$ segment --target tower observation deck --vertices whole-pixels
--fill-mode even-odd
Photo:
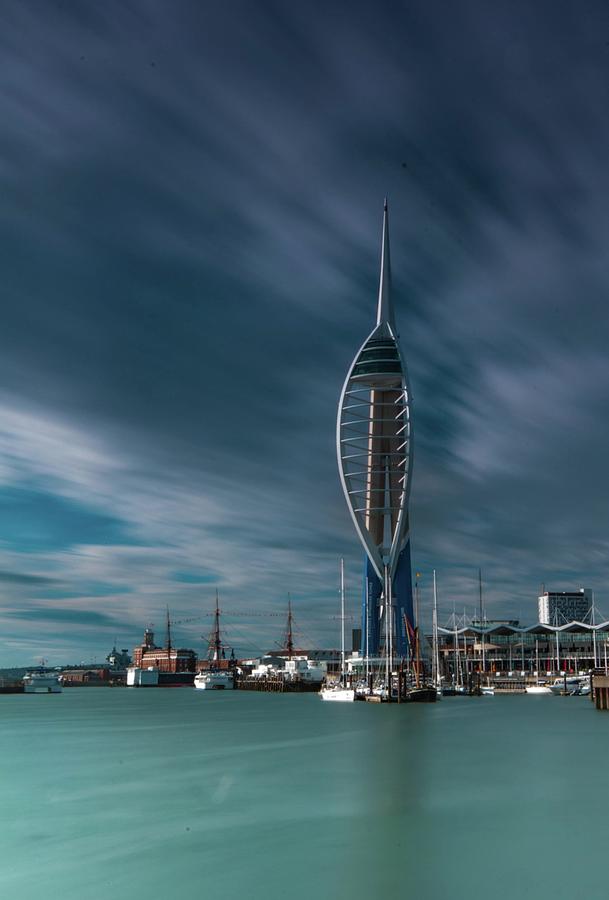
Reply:
[[[337,455],[342,486],[356,531],[366,552],[362,615],[362,647],[367,655],[407,656],[408,632],[413,626],[413,607],[408,506],[412,468],[411,394],[406,365],[399,346],[391,296],[388,208],[385,200],[382,238],[380,279],[376,325],[356,354],[346,377],[339,403],[337,422]]]

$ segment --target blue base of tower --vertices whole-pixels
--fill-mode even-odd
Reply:
[[[392,582],[392,594],[396,618],[396,634],[394,644],[394,653],[399,659],[409,656],[409,647],[406,629],[406,620],[413,626],[414,622],[411,565],[410,542],[409,539],[400,554]],[[367,556],[365,560],[362,608],[362,649],[364,654],[370,656],[378,656],[383,640],[381,632],[380,610],[383,586]]]

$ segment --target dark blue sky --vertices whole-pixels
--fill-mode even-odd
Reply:
[[[114,640],[131,647],[149,621],[161,624],[167,603],[178,620],[210,611],[217,586],[225,609],[258,615],[227,617],[228,632],[242,653],[266,648],[281,637],[286,599],[292,593],[302,643],[335,644],[338,558],[346,556],[350,607],[358,605],[361,555],[340,490],[334,451],[335,406],[349,362],[374,321],[383,197],[389,195],[395,309],[414,392],[415,459],[412,504],[414,558],[427,604],[433,566],[439,570],[441,617],[477,603],[477,568],[482,566],[489,613],[533,620],[538,586],[594,588],[599,608],[609,615],[608,455],[609,9],[604,2],[224,3],[179,2],[15,2],[0,9],[0,122],[2,324],[0,334],[0,667],[45,656],[54,662],[106,655]],[[209,619],[176,626],[181,641],[198,647]]]

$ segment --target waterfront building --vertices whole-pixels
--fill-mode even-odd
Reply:
[[[116,682],[118,673],[118,679],[120,682],[123,672],[116,672],[107,667],[95,668],[84,668],[66,668],[61,671],[62,682],[64,687],[79,686],[107,685],[112,682]]]
[[[592,593],[590,589],[581,588],[575,591],[546,591],[538,597],[538,617],[540,623],[558,625],[574,621],[586,622],[591,620],[592,606]]]
[[[609,620],[596,624],[571,621],[557,626],[541,622],[522,627],[517,620],[501,622],[486,622],[481,625],[477,619],[469,623],[451,627],[439,627],[439,652],[442,674],[448,680],[464,678],[480,673],[487,676],[512,675],[532,676],[539,675],[553,675],[608,668],[609,634]],[[427,637],[429,647],[432,640]]]
[[[408,499],[410,491],[412,464],[411,394],[405,362],[399,346],[391,295],[388,209],[385,201],[382,237],[380,275],[376,325],[357,352],[348,372],[340,397],[337,421],[337,456],[342,487],[355,528],[366,553],[362,613],[362,649],[366,655],[406,656],[408,651],[408,635],[413,633],[413,612]]]
[[[168,629],[168,639],[165,647],[157,647],[154,641],[154,633],[150,627],[145,630],[143,643],[133,649],[133,668],[148,670],[155,669],[160,673],[160,683],[192,683],[197,669],[197,655],[193,649],[173,647]]]

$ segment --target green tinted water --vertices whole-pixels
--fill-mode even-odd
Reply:
[[[403,898],[538,898],[606,897],[605,834],[609,793],[609,713],[597,712],[586,698],[535,697],[447,698],[435,705],[324,704],[315,695],[270,695],[250,693],[207,693],[191,690],[70,689],[57,696],[0,696],[0,864],[0,897],[18,900],[178,897],[208,898],[220,892],[246,898]]]

